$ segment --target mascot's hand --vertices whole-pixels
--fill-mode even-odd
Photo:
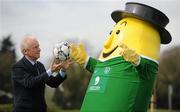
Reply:
[[[81,65],[83,66],[85,64],[87,57],[88,57],[86,52],[84,48],[84,46],[82,43],[78,45],[77,46],[73,44],[70,45],[71,49],[70,57],[76,62]]]
[[[139,65],[140,61],[140,56],[133,50],[129,48],[123,43],[119,43],[118,46],[123,49],[122,50],[120,53],[120,54],[126,61],[130,62],[135,65],[137,65],[135,66]]]

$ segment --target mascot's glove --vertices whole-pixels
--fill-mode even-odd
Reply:
[[[84,65],[88,56],[84,48],[84,46],[82,43],[78,45],[77,46],[73,44],[70,45],[71,49],[70,56],[73,60],[82,66]]]
[[[140,56],[135,52],[136,51],[129,48],[123,43],[119,43],[118,46],[123,49],[121,50],[120,55],[127,61],[135,65],[136,66],[138,66],[140,62]]]

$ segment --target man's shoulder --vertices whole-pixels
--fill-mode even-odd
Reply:
[[[21,59],[17,61],[17,62],[13,64],[13,67],[19,66],[23,66],[24,64],[24,60],[23,62],[24,58],[21,58]]]
[[[37,60],[38,65],[44,66],[44,64],[42,62],[38,61]]]

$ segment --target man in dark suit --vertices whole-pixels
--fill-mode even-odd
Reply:
[[[57,64],[54,60],[49,68],[46,72],[44,65],[40,62],[36,60],[40,57],[40,53],[41,49],[39,48],[39,44],[36,38],[32,36],[26,36],[22,42],[21,45],[21,51],[23,55],[23,58],[13,65],[12,70],[12,79],[13,87],[14,101],[14,105],[13,112],[47,112],[46,108],[45,95],[44,97],[45,91],[45,84],[46,84],[51,87],[56,88],[67,78],[65,71],[71,64],[71,61],[69,60],[58,63]],[[55,76],[51,75],[55,72],[59,73]]]

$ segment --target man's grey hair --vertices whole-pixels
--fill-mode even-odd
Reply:
[[[34,37],[36,36],[30,35],[28,34],[27,36],[26,34],[21,42],[20,47],[22,54],[24,54],[24,50],[26,50],[31,47],[29,44],[29,40],[37,39]]]

